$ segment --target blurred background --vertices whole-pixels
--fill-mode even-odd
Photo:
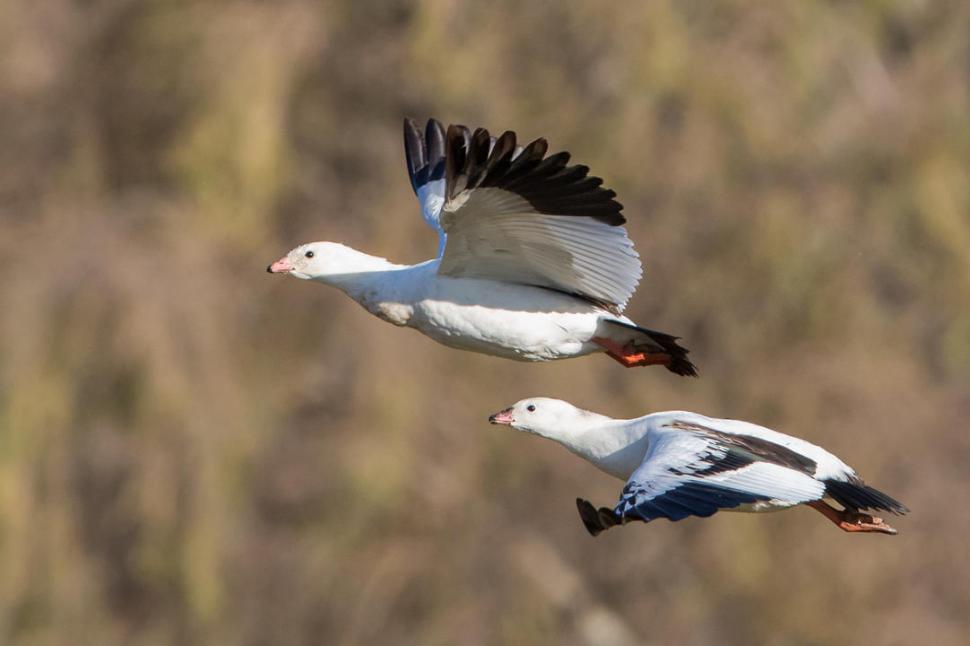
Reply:
[[[287,1],[5,0],[0,15],[0,643],[28,645],[301,644],[964,644],[970,629],[970,468],[970,4],[954,1],[648,3]],[[602,356],[539,365],[461,353],[375,319],[336,290],[265,274],[265,266],[302,241],[335,240],[404,264],[428,259],[437,248],[408,184],[400,132],[405,114],[547,138],[618,190],[646,275],[627,313],[647,326],[681,335],[702,377],[684,380],[657,368],[628,370]],[[575,512],[576,495],[612,506],[622,485],[549,442],[486,424],[486,415],[529,395],[552,395],[619,418],[678,408],[761,423],[824,445],[913,509],[895,538],[845,535],[811,509],[634,525],[591,539]]]

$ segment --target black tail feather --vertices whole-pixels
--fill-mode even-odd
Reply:
[[[906,514],[910,510],[904,505],[890,496],[867,485],[860,480],[852,481],[825,480],[826,494],[845,508],[852,510],[879,510],[886,511],[899,515]]]
[[[665,353],[669,354],[671,358],[670,364],[666,366],[670,371],[681,376],[686,376],[697,377],[698,373],[696,367],[687,357],[689,350],[676,343],[678,338],[664,333],[643,329],[644,332],[654,341],[663,347]]]
[[[670,362],[664,366],[672,372],[681,376],[698,377],[698,372],[696,367],[687,357],[690,351],[677,343],[679,337],[616,320],[608,320],[607,323],[640,333],[644,337],[638,338],[634,337],[632,341],[635,349],[653,353],[661,352],[667,354],[670,358]]]

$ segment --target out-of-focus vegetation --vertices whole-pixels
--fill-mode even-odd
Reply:
[[[970,9],[966,2],[496,2],[256,1],[7,0],[0,13],[0,643],[25,645],[298,644],[963,644],[970,631],[970,517],[965,499],[970,481]],[[601,356],[536,366],[458,352],[378,321],[334,290],[265,274],[265,265],[299,242],[330,238],[404,263],[424,260],[436,249],[408,186],[399,129],[404,114],[516,131],[571,151],[619,192],[646,270],[629,314],[646,325],[682,335],[703,377],[681,380],[659,369],[626,370]],[[576,494],[611,505],[621,485],[552,444],[485,424],[486,415],[526,395],[554,395],[617,417],[680,408],[761,422],[825,445],[912,509],[896,538],[844,535],[812,510],[631,526],[590,539],[573,508]]]

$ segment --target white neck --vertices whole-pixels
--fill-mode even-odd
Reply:
[[[438,261],[431,261],[411,266],[394,264],[383,258],[372,256],[342,245],[330,243],[325,251],[326,264],[322,266],[312,280],[336,287],[345,293],[371,313],[395,325],[408,325],[413,315],[414,303],[421,299],[427,287],[428,274],[434,274]]]
[[[388,274],[405,268],[405,266],[394,264],[383,258],[370,255],[340,244],[338,248],[330,251],[332,263],[334,270],[324,274],[313,276],[312,280],[339,288],[356,301],[361,301],[367,293],[385,282]]]
[[[646,436],[648,429],[647,424],[637,424],[632,420],[619,420],[588,412],[589,416],[581,428],[574,429],[562,428],[550,433],[540,432],[536,433],[556,441],[575,454],[607,473],[624,480],[638,467],[643,458],[647,447]]]

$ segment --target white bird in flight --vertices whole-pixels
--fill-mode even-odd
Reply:
[[[408,170],[426,222],[439,233],[439,252],[436,258],[412,266],[396,264],[331,241],[301,244],[266,269],[337,287],[377,317],[396,325],[410,327],[447,346],[521,361],[548,361],[604,352],[626,367],[662,365],[676,374],[696,376],[696,369],[674,336],[638,326],[622,312],[641,278],[641,262],[623,226],[625,219],[613,191],[601,187],[601,178],[589,176],[586,165],[567,165],[569,153],[546,154],[548,145],[542,137],[521,148],[511,130],[494,139],[487,130],[454,125],[445,130],[437,120],[429,120],[423,134],[413,120],[404,120],[404,138]]]
[[[554,440],[608,474],[627,482],[615,508],[597,507],[577,497],[577,507],[587,530],[594,536],[611,527],[633,521],[647,522],[662,517],[676,522],[689,516],[709,517],[720,510],[755,512],[774,511],[805,503],[845,531],[896,534],[896,530],[881,519],[863,512],[874,509],[903,515],[909,509],[891,497],[865,484],[852,468],[822,448],[801,439],[743,421],[711,418],[684,411],[660,412],[629,420],[618,420],[580,409],[564,401],[540,397],[525,399],[489,418],[490,423],[506,425]],[[831,498],[843,508],[837,509],[822,499]]]

